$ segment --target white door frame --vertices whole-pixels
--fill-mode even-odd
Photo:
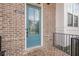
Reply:
[[[30,50],[35,48],[39,48],[43,46],[43,4],[42,4],[39,6],[35,4],[31,4],[39,7],[41,7],[41,45],[40,46],[30,47],[32,48],[27,48],[27,39],[26,35],[28,34],[26,34],[27,30],[26,32],[27,27],[27,23],[26,25],[27,20],[26,15],[27,17],[27,4],[25,2],[25,41],[24,39],[25,43],[24,46],[25,44],[25,50]]]

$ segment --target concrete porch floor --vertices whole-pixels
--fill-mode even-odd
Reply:
[[[69,56],[69,55],[58,49],[53,47],[52,49],[36,49],[32,51],[27,53],[28,56]]]

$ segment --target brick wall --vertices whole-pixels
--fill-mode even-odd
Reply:
[[[24,23],[25,25],[24,21],[25,22],[24,18],[25,20],[24,15],[24,6],[25,8],[24,4],[18,4],[20,3],[16,4],[18,3],[14,4],[10,4],[6,3],[8,4],[2,4],[2,31],[1,29],[2,33],[2,50],[6,50],[6,55],[22,55],[22,53],[21,53],[24,49],[24,35],[25,31],[24,33],[25,28],[24,25],[25,27]]]
[[[44,10],[43,14],[44,18],[43,22],[44,24],[43,23],[44,27],[43,25],[44,29],[43,27],[44,39],[44,46],[47,48],[51,48],[53,45],[53,32],[55,32],[55,20],[56,8],[56,3],[55,5],[54,3],[49,5],[45,4],[42,6],[44,7],[43,10]]]

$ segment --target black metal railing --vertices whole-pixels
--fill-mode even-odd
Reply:
[[[78,47],[79,47],[79,40],[78,39],[79,39],[79,35],[74,35],[74,34],[55,33],[53,34],[53,45],[54,47],[64,52],[69,55],[76,55],[76,52],[78,56],[78,53],[77,53],[79,51],[75,52],[75,54],[74,54],[73,48],[75,51],[76,49],[78,50]],[[74,47],[74,44],[78,46]],[[77,40],[77,43],[76,43]],[[75,43],[74,42],[75,42]],[[76,43],[76,44],[75,43]]]

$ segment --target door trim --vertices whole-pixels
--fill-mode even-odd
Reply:
[[[25,43],[24,46],[25,44],[25,50],[30,50],[35,48],[39,48],[43,46],[43,4],[40,5],[42,6],[38,6],[41,8],[41,45],[40,46],[30,47],[32,48],[27,48],[27,37],[26,36],[27,36],[26,32],[28,31],[26,31],[27,27],[27,23],[26,25],[27,20],[26,15],[27,17],[27,5],[29,5],[25,3],[25,40],[24,39]],[[39,7],[37,6],[39,5],[33,4],[35,5],[31,4],[28,4],[31,5]]]

